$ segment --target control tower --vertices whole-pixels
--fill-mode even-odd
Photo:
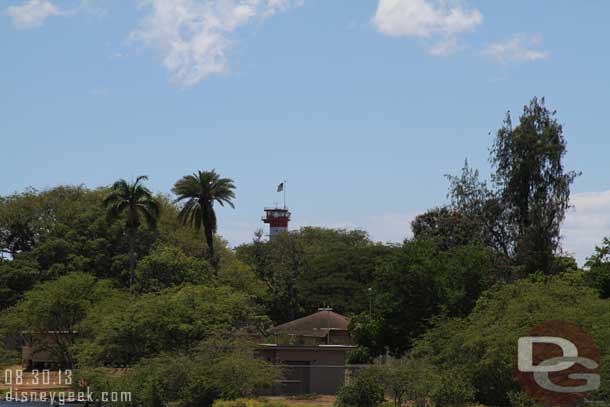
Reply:
[[[282,208],[276,208],[265,208],[265,215],[262,219],[263,222],[269,224],[269,234],[270,240],[277,236],[277,234],[288,231],[288,224],[290,220],[291,213],[289,211],[286,207]]]

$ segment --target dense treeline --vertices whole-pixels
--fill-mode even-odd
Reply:
[[[210,405],[215,399],[243,397],[278,377],[277,369],[253,357],[252,338],[264,336],[270,325],[285,322],[327,306],[351,317],[351,331],[361,348],[351,356],[354,363],[369,363],[382,354],[406,359],[382,374],[364,375],[356,381],[371,390],[366,394],[392,393],[398,406],[410,399],[419,405],[430,398],[446,406],[474,400],[495,405],[519,405],[523,400],[510,373],[513,341],[530,326],[553,316],[581,323],[601,344],[610,341],[608,318],[610,290],[610,242],[607,238],[582,268],[561,250],[560,227],[569,204],[569,191],[577,173],[563,169],[566,142],[559,124],[542,100],[532,99],[515,127],[508,115],[489,150],[493,173],[490,181],[480,180],[478,171],[466,165],[458,176],[448,176],[448,204],[425,211],[412,222],[412,238],[395,245],[372,242],[366,232],[308,227],[282,234],[270,241],[257,232],[251,242],[231,249],[216,232],[223,228],[214,211],[214,204],[234,206],[235,183],[213,171],[200,171],[179,179],[172,191],[177,199],[151,193],[144,177],[93,190],[83,186],[61,186],[42,191],[32,189],[0,199],[0,335],[4,345],[0,362],[16,359],[17,349],[24,336],[35,342],[37,334],[51,331],[75,333],[57,336],[52,350],[63,364],[77,366],[82,377],[100,388],[133,389],[137,405],[161,405],[174,400],[192,406]],[[338,402],[348,407],[364,393],[346,386]],[[128,373],[120,377],[108,376],[102,367],[129,366]],[[420,372],[424,385],[413,378],[412,371]],[[598,396],[606,399],[610,391],[606,385]]]

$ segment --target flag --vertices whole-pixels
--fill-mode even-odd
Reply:
[[[277,192],[282,192],[284,189],[284,182],[280,183],[277,187]]]

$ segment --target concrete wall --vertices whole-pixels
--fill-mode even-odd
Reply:
[[[287,393],[312,393],[333,395],[344,382],[345,378],[345,348],[336,349],[323,347],[313,348],[286,347],[277,349],[266,348],[261,351],[261,356],[267,360],[277,364],[300,365],[289,369],[286,375],[289,380],[284,387]],[[300,387],[294,381],[303,381]]]

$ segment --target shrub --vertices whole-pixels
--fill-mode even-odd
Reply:
[[[508,394],[509,399],[511,407],[541,407],[533,400],[527,394],[523,392],[513,391]]]
[[[244,398],[240,398],[235,400],[218,400],[213,403],[212,407],[288,407],[287,403],[280,401],[275,401],[261,400]]]
[[[377,407],[385,400],[382,376],[378,370],[374,368],[366,368],[357,374],[351,381],[340,388],[337,394],[336,404],[340,407]]]
[[[271,405],[260,406],[251,401],[245,404],[243,397],[252,396],[257,388],[269,386],[279,377],[279,372],[274,366],[259,358],[254,357],[254,345],[250,343],[228,337],[219,337],[200,342],[189,354],[165,353],[151,358],[143,359],[120,378],[99,369],[87,373],[84,377],[94,392],[122,390],[131,392],[134,398],[132,406],[165,406],[170,404],[182,407],[209,407],[217,400],[233,400],[225,407],[286,407]]]
[[[581,276],[576,273],[564,273],[557,276],[522,280],[509,284],[502,284],[487,292],[480,298],[473,312],[467,318],[442,320],[418,340],[412,354],[416,357],[426,358],[442,371],[461,371],[464,382],[469,382],[476,390],[476,401],[487,405],[523,407],[511,394],[520,388],[513,376],[514,355],[518,338],[524,335],[534,326],[548,320],[561,320],[578,324],[593,337],[600,349],[602,377],[610,370],[603,362],[610,361],[610,349],[603,344],[610,343],[610,301],[601,299],[595,290],[585,287]],[[592,395],[594,400],[610,400],[610,382],[602,382],[601,390]]]
[[[475,396],[475,390],[471,383],[467,380],[462,372],[455,371],[446,373],[440,375],[431,396],[431,400],[438,406],[449,407],[460,407],[466,405],[474,400]]]
[[[367,364],[371,363],[373,359],[368,348],[364,347],[359,347],[347,353],[347,364]]]
[[[405,358],[403,359],[394,361],[382,367],[383,377],[383,383],[386,391],[392,398],[395,406],[399,407],[408,402],[412,402],[415,406],[420,407],[426,406],[431,397],[439,376],[435,370],[434,366],[422,359]]]

